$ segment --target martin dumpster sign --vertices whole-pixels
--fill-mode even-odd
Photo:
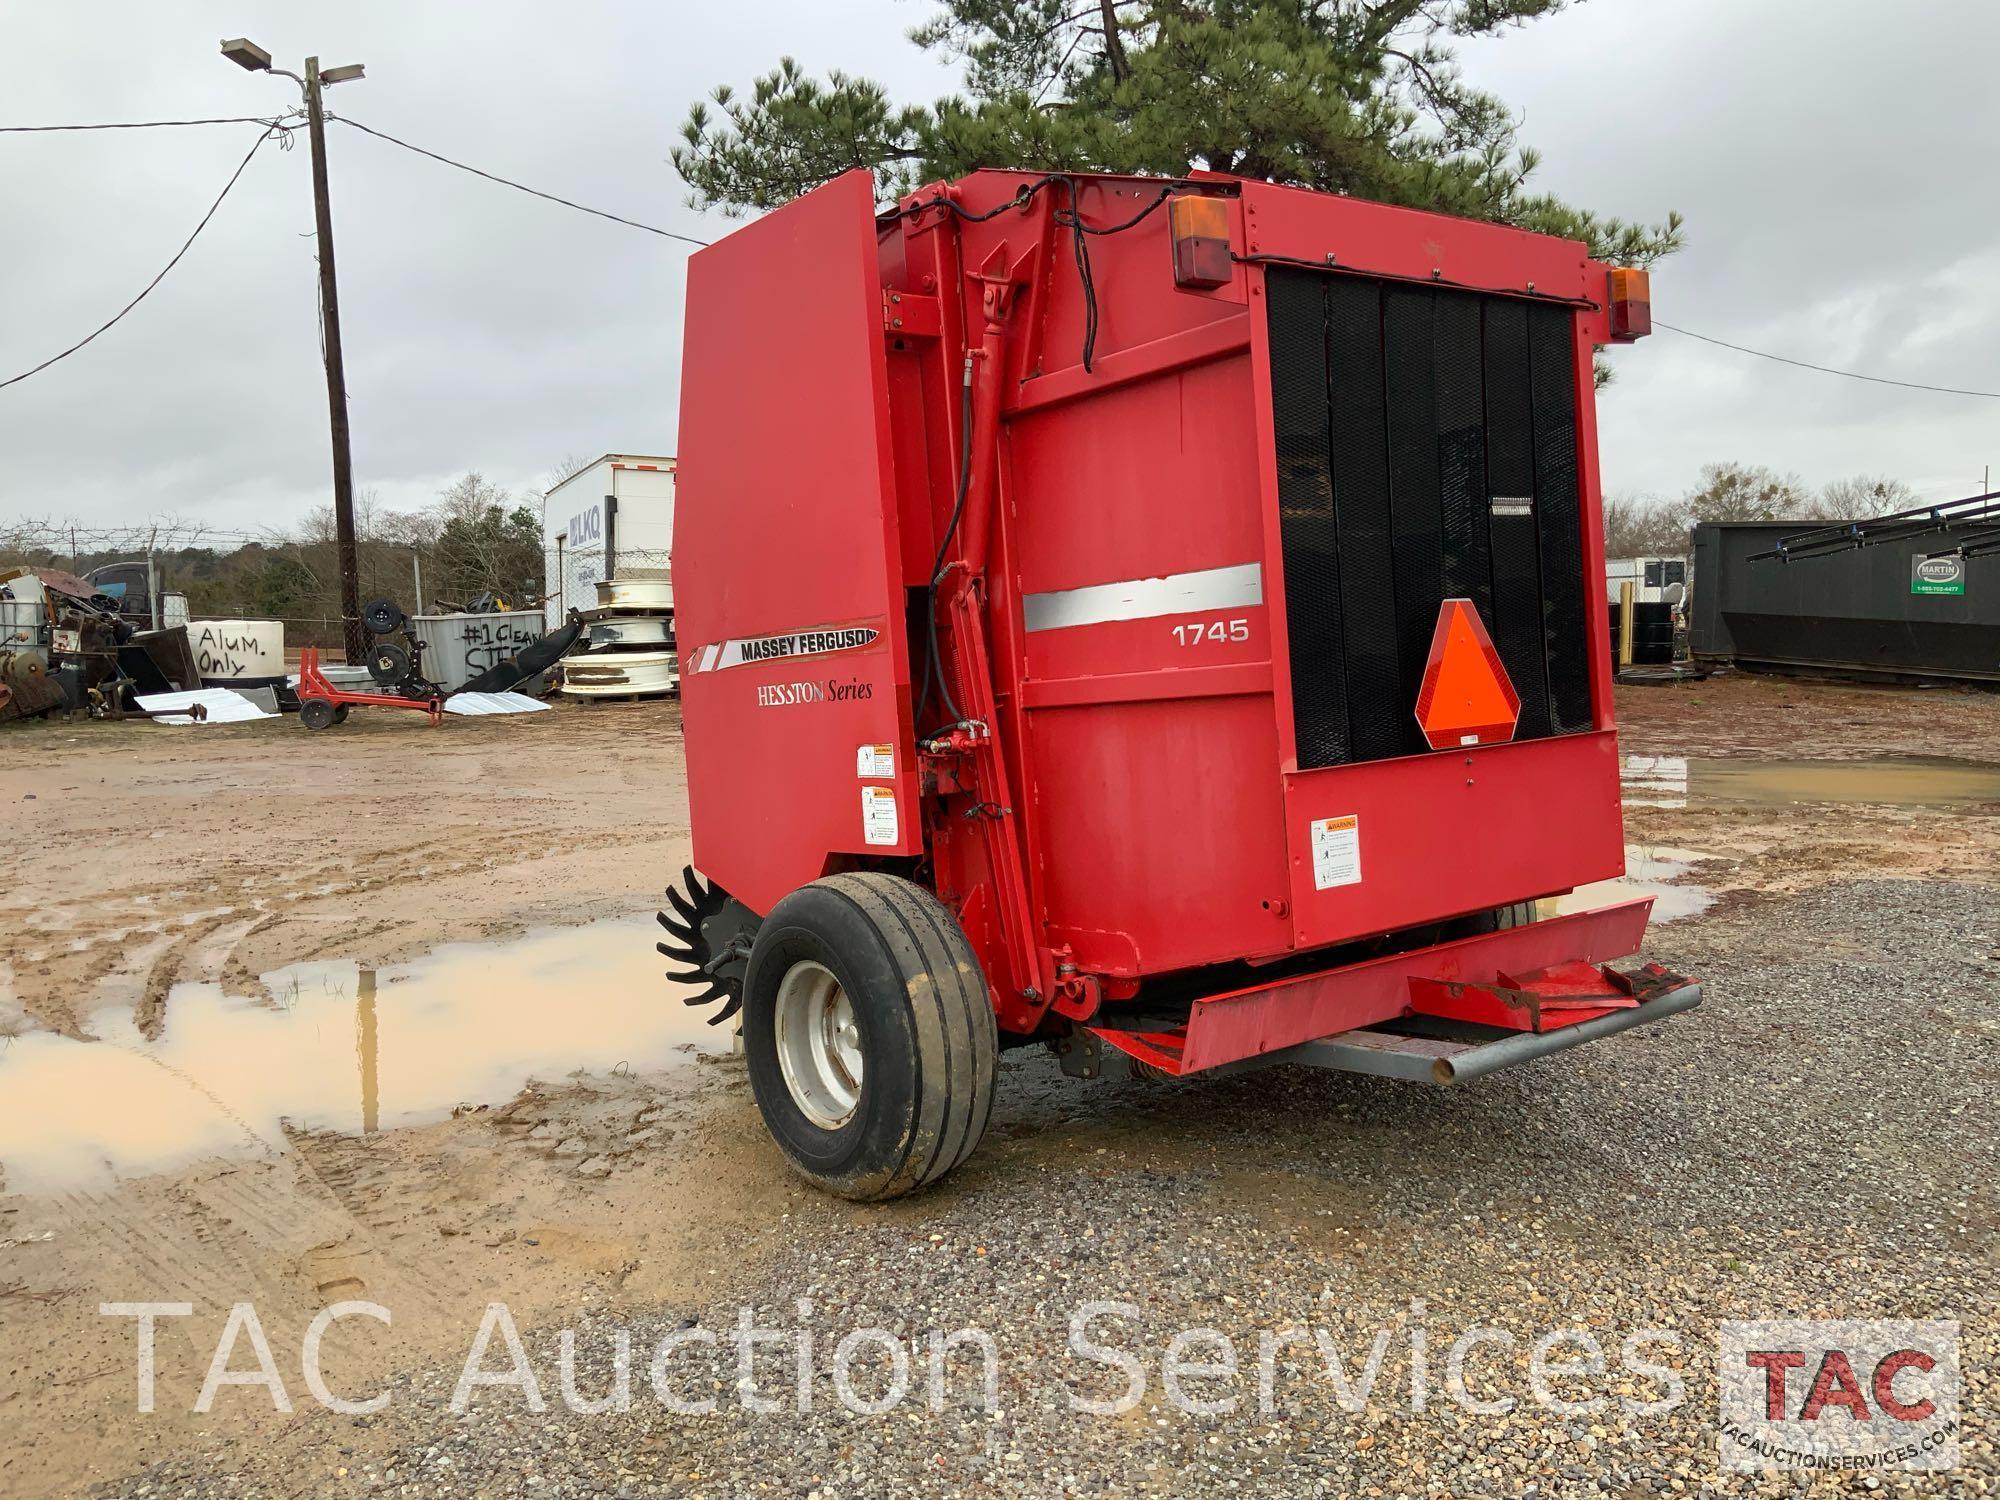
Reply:
[[[1955,556],[1917,557],[1912,558],[1910,593],[1915,596],[1934,595],[1963,596],[1965,592],[1964,565],[1963,559]]]

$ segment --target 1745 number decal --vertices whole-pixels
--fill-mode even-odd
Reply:
[[[1189,647],[1207,644],[1241,643],[1250,640],[1249,621],[1245,617],[1178,624],[1172,627],[1172,634],[1178,644]]]

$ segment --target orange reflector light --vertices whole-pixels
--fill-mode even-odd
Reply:
[[[1172,198],[1168,204],[1176,284],[1183,287],[1212,288],[1228,284],[1233,279],[1234,267],[1231,252],[1228,202],[1222,198],[1196,195],[1183,195]]]
[[[1514,735],[1521,703],[1474,605],[1467,599],[1450,599],[1442,603],[1416,706],[1416,717],[1431,749],[1444,749],[1510,741]]]
[[[1616,268],[1609,271],[1609,299],[1610,337],[1617,342],[1630,342],[1650,334],[1652,327],[1650,308],[1650,274],[1642,269]]]

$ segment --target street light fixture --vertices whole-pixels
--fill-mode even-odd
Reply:
[[[363,661],[365,649],[360,611],[349,428],[339,316],[324,135],[323,87],[365,76],[362,64],[345,65],[322,71],[317,57],[306,58],[303,77],[272,66],[271,54],[243,37],[220,42],[222,55],[248,71],[281,74],[301,85],[310,145],[319,270],[322,337],[329,406],[334,508],[340,584],[344,653],[349,664]]]
[[[245,38],[223,39],[220,45],[222,55],[248,71],[270,71],[272,64],[271,54]]]

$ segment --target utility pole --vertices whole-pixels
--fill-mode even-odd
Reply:
[[[324,134],[323,87],[363,76],[363,65],[353,64],[322,71],[317,56],[306,58],[303,77],[272,66],[270,54],[242,37],[220,43],[223,55],[247,70],[279,73],[300,83],[307,118],[316,231],[322,337],[328,397],[333,477],[333,496],[344,653],[347,663],[364,661],[366,646],[360,615],[357,545],[354,517],[351,454]]]
[[[349,427],[325,147],[322,90],[318,57],[308,57],[305,63],[305,87],[317,244],[321,312],[332,453],[333,491],[345,660],[350,663],[363,662],[366,650],[361,623]]]

